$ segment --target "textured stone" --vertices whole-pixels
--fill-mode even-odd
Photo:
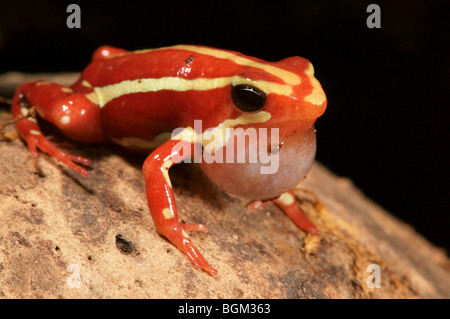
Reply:
[[[176,165],[170,172],[181,219],[190,223],[203,223],[210,227],[210,233],[191,233],[190,237],[219,274],[214,277],[194,268],[184,255],[165,239],[157,234],[147,207],[141,166],[145,157],[130,153],[113,146],[81,145],[71,152],[94,159],[89,177],[81,177],[43,153],[37,158],[31,157],[24,143],[9,133],[10,139],[0,139],[0,298],[450,298],[450,262],[442,250],[433,246],[406,224],[393,217],[366,197],[347,179],[335,176],[317,162],[305,181],[297,187],[296,194],[304,211],[319,228],[321,236],[307,235],[296,227],[275,205],[269,204],[255,212],[246,210],[247,201],[229,196],[212,184],[194,164]],[[371,264],[378,264],[381,270],[381,288],[369,288],[366,283],[369,273],[366,268]],[[11,118],[6,109],[2,110],[0,122]]]

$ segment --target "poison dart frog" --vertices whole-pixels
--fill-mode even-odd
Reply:
[[[292,189],[306,176],[314,161],[316,146],[314,123],[326,110],[327,100],[321,85],[315,77],[312,64],[306,59],[295,56],[276,62],[269,62],[236,52],[195,45],[177,45],[133,52],[108,46],[99,47],[94,53],[92,60],[75,83],[69,87],[40,80],[24,84],[17,89],[12,101],[12,112],[20,137],[25,140],[32,155],[38,157],[38,149],[49,154],[83,176],[88,176],[88,171],[78,164],[91,165],[90,159],[63,152],[43,135],[35,118],[26,116],[32,108],[40,117],[58,127],[63,134],[76,141],[94,143],[111,141],[129,149],[150,153],[143,165],[148,206],[158,232],[169,240],[191,260],[195,266],[212,275],[218,273],[204,258],[186,233],[193,231],[208,231],[208,227],[201,224],[186,224],[179,221],[176,204],[168,171],[175,163],[195,161],[211,180],[227,193],[254,200],[248,207],[253,209],[272,201],[285,212],[299,228],[313,234],[318,234],[318,229],[300,210]]]

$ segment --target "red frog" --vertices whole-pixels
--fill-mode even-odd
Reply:
[[[257,201],[248,206],[254,209],[268,202],[275,202],[302,230],[318,235],[317,227],[300,211],[292,189],[307,175],[314,161],[316,146],[314,123],[325,111],[327,103],[324,91],[315,77],[312,64],[304,58],[292,57],[276,62],[269,62],[236,52],[195,45],[178,45],[169,47],[130,52],[122,49],[105,46],[96,50],[90,63],[71,87],[40,81],[23,84],[17,90],[12,102],[12,115],[17,120],[16,128],[33,156],[38,156],[38,149],[49,154],[85,177],[89,171],[75,163],[90,165],[91,159],[69,154],[60,150],[43,135],[35,118],[26,116],[32,107],[42,119],[57,126],[61,132],[73,140],[92,143],[111,141],[127,148],[150,153],[143,165],[148,205],[158,232],[179,248],[195,265],[212,275],[217,273],[202,256],[187,234],[191,231],[208,231],[208,226],[180,223],[168,170],[173,164],[194,159],[209,178],[227,193]],[[236,143],[239,139],[248,143]]]

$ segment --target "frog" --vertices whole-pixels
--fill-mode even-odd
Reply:
[[[17,89],[10,105],[18,134],[25,141],[32,156],[37,157],[40,151],[48,154],[86,178],[89,174],[87,167],[93,163],[89,158],[70,154],[44,136],[36,116],[54,125],[68,138],[83,143],[115,143],[131,151],[148,154],[142,166],[148,207],[158,233],[175,245],[195,266],[211,275],[219,273],[205,259],[187,233],[195,231],[208,232],[209,228],[203,224],[189,224],[180,221],[169,170],[173,165],[184,162],[198,164],[204,174],[221,189],[228,194],[252,200],[247,208],[254,210],[269,203],[274,203],[284,211],[299,228],[313,235],[319,235],[319,230],[301,210],[293,190],[306,176],[312,167],[316,152],[315,122],[326,110],[327,98],[321,85],[314,75],[314,68],[309,60],[296,55],[276,62],[270,62],[234,51],[196,45],[176,45],[166,47],[131,51],[110,46],[102,46],[95,51],[89,64],[71,86],[39,80],[22,84]]]

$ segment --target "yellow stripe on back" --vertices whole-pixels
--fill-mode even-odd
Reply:
[[[293,85],[301,84],[301,78],[296,74],[275,66],[243,57],[231,52],[213,48],[191,45],[177,45],[175,46],[121,53],[107,58],[112,58],[132,54],[141,54],[149,52],[170,49],[174,49],[185,50],[201,54],[215,57],[219,59],[229,60],[240,65],[258,68],[266,72],[283,80],[287,84],[282,84],[269,81],[246,79],[237,75],[230,77],[204,78],[188,79],[176,77],[146,78],[131,80],[125,80],[121,82],[101,87],[94,87],[93,92],[86,95],[87,98],[102,108],[109,102],[114,99],[127,94],[137,93],[156,92],[162,90],[187,91],[192,90],[208,90],[222,88],[231,84],[251,84],[256,86],[262,90],[267,94],[273,93],[283,95],[291,95]],[[321,98],[320,94],[316,94],[309,98],[317,104]]]
[[[306,69],[305,73],[308,77],[313,87],[311,93],[307,95],[304,99],[304,101],[315,105],[321,105],[326,101],[326,97],[324,92],[319,82],[314,76],[314,68],[312,64],[310,63],[307,70]]]
[[[207,47],[203,47],[190,45],[178,45],[171,48],[191,51],[206,55],[212,56],[221,59],[231,60],[237,64],[245,66],[249,66],[261,69],[265,71],[270,74],[280,78],[287,84],[293,85],[297,85],[301,83],[300,77],[296,74],[291,72],[268,64],[255,61],[235,54],[227,51]]]
[[[191,51],[201,54],[215,57],[221,59],[229,60],[240,65],[253,67],[261,69],[270,74],[282,79],[286,84],[293,85],[301,84],[301,78],[297,74],[269,64],[259,62],[240,56],[228,51],[207,47],[191,45],[174,45],[176,46],[171,46],[152,49],[147,49],[134,51],[113,55],[106,58],[112,58],[130,54],[141,54],[156,51],[170,49],[175,49]]]

